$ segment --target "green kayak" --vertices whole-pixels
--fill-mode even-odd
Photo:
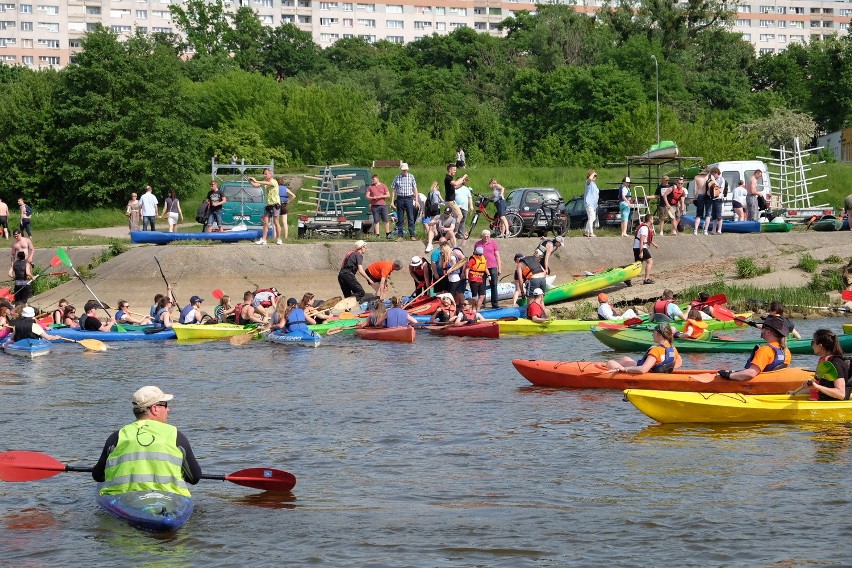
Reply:
[[[544,301],[546,305],[564,301],[587,294],[617,283],[627,281],[640,275],[642,271],[642,262],[636,262],[626,266],[613,268],[557,286],[545,292]],[[522,299],[518,305],[526,305],[526,300]]]
[[[768,222],[766,223],[761,223],[761,232],[790,232],[793,228],[793,223],[785,222]]]
[[[623,320],[611,320],[605,321],[597,320],[567,319],[554,319],[544,323],[537,323],[525,318],[518,318],[517,320],[505,321],[498,320],[501,334],[534,334],[556,332],[567,332],[588,331],[597,326],[609,326],[614,329],[619,326],[623,326]],[[706,321],[708,330],[714,330],[731,329],[738,326],[733,320],[729,321],[711,319]],[[641,329],[652,329],[657,323],[642,323],[633,327]],[[751,317],[752,313],[748,312],[736,316],[745,319]],[[682,331],[684,321],[674,324],[676,328]],[[648,316],[644,315],[639,317],[647,322]]]
[[[340,333],[350,333],[354,332],[354,328],[362,319],[336,319],[338,320],[333,320],[320,324],[308,325],[309,329],[320,335],[326,335],[330,329],[340,327],[347,327],[351,328],[343,331]]]
[[[609,329],[595,328],[591,330],[597,339],[614,350],[630,352],[643,352],[653,345],[652,334],[650,330],[633,328],[621,329]],[[706,340],[689,340],[675,338],[674,345],[680,353],[697,352],[728,352],[732,353],[749,352],[757,345],[762,343],[760,339],[740,340],[732,340],[715,338]],[[792,353],[812,355],[811,339],[792,339],[788,338],[787,345]],[[852,350],[852,334],[843,334],[838,336],[841,346],[845,352]]]
[[[812,223],[810,228],[816,231],[826,232],[833,231],[837,231],[841,229],[843,222],[841,219],[837,219],[830,216],[826,216]]]

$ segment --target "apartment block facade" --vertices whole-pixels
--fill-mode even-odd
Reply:
[[[520,10],[535,11],[535,4],[518,0],[393,0],[393,4],[368,1],[296,0],[235,0],[225,3],[234,8],[246,6],[256,10],[263,24],[274,27],[284,23],[291,23],[312,34],[314,41],[324,48],[343,38],[362,37],[370,41],[386,40],[397,43],[407,43],[435,33],[446,34],[460,27],[469,27],[481,32],[499,34],[497,24]],[[81,38],[97,24],[101,24],[125,38],[135,33],[177,32],[170,15],[169,5],[181,1],[131,0],[0,0],[0,60],[9,65],[22,65],[32,68],[60,68],[68,64],[73,54],[80,50]],[[805,43],[815,38],[825,38],[835,34],[846,35],[852,15],[852,0],[825,1],[817,0],[758,0],[754,3],[740,5],[734,30],[752,43],[760,54],[782,51],[791,43]],[[579,0],[576,10],[588,13],[598,10],[603,0]]]

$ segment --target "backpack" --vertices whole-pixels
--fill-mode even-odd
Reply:
[[[26,214],[27,216],[31,216],[33,211],[31,206],[28,204],[26,204],[25,207]]]
[[[440,195],[434,192],[430,192],[429,196],[427,198],[425,206],[424,217],[433,217],[440,214],[440,197],[437,201],[433,195]]]
[[[206,224],[209,215],[208,208],[208,201],[203,201],[199,206],[197,210],[196,218],[196,222],[202,224]]]

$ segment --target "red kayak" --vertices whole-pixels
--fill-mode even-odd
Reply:
[[[408,313],[412,315],[431,315],[441,306],[441,298],[437,297],[425,297],[415,301],[405,308]]]
[[[395,327],[391,328],[377,327],[365,327],[356,329],[355,333],[357,337],[364,339],[384,341],[390,341],[410,343],[414,343],[416,334],[414,327]]]
[[[499,324],[495,321],[486,321],[472,324],[462,325],[452,325],[441,327],[429,326],[430,331],[438,335],[471,337],[496,339],[500,337]]]

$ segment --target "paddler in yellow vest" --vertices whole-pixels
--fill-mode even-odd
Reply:
[[[191,496],[186,483],[195,485],[200,480],[201,468],[194,456],[187,438],[173,426],[168,424],[169,403],[174,397],[155,386],[145,386],[136,391],[132,398],[135,421],[110,435],[105,444],[101,455],[92,472],[95,481],[101,482],[100,494],[120,494],[135,491],[161,491]]]

